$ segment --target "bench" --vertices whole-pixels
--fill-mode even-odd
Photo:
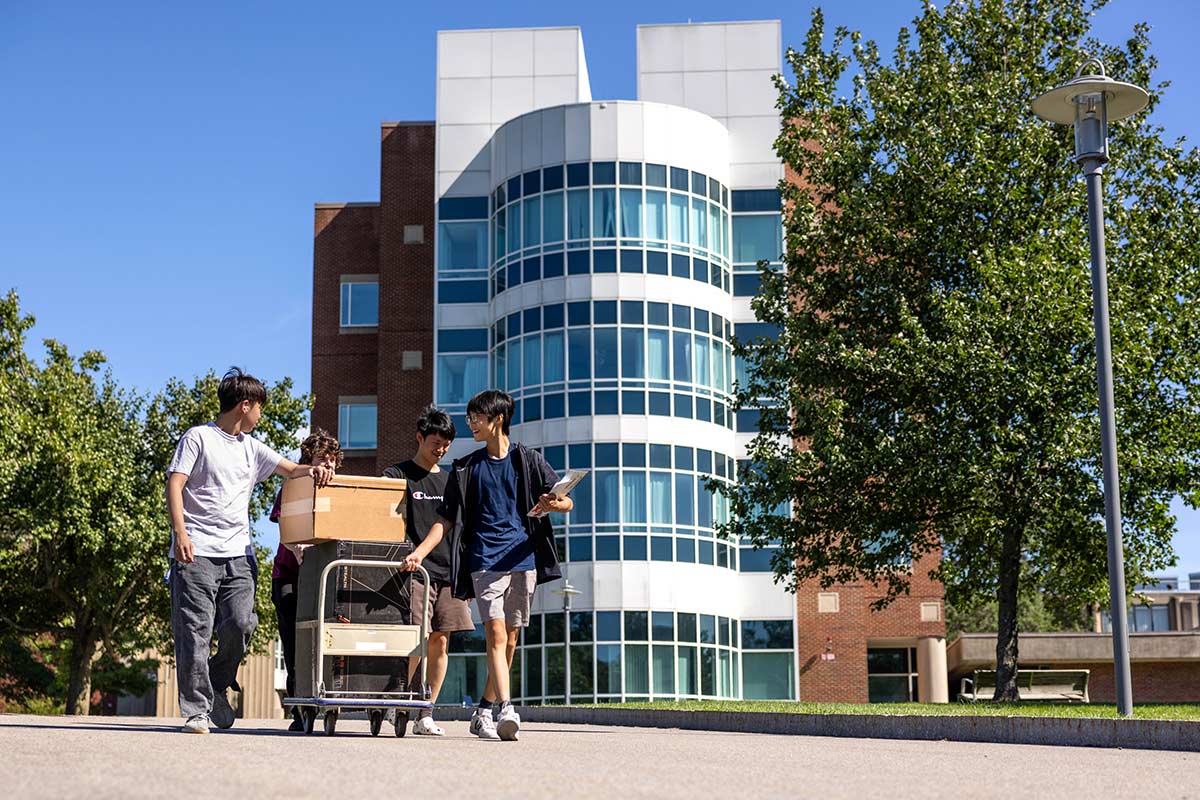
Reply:
[[[1018,669],[1016,678],[1019,700],[1024,701],[1075,702],[1089,703],[1088,688],[1089,669]],[[959,697],[961,701],[976,702],[980,700],[992,700],[996,686],[996,670],[976,670],[969,678],[965,677],[961,680]]]

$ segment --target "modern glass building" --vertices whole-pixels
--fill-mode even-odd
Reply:
[[[785,172],[773,149],[780,128],[773,77],[782,69],[781,25],[775,21],[643,26],[637,28],[637,100],[593,101],[579,28],[450,31],[438,33],[436,121],[384,125],[380,204],[319,204],[314,259],[314,423],[336,427],[351,450],[347,467],[369,474],[409,454],[416,411],[431,399],[455,415],[465,435],[465,403],[480,389],[502,387],[517,399],[512,437],[542,451],[556,469],[587,467],[591,475],[574,491],[575,510],[555,522],[566,580],[538,589],[534,618],[519,646],[513,695],[522,702],[597,702],[660,698],[799,699],[868,699],[868,685],[888,685],[880,697],[914,699],[923,657],[916,635],[943,635],[940,588],[917,590],[927,608],[906,610],[911,626],[889,611],[885,634],[873,639],[872,684],[868,679],[867,627],[834,643],[828,631],[867,614],[865,601],[786,594],[769,571],[770,554],[714,536],[729,508],[708,490],[708,480],[733,481],[757,422],[752,412],[734,413],[730,400],[739,372],[730,340],[768,333],[751,312],[759,261],[779,262],[783,248],[779,188]],[[480,696],[485,673],[482,635],[453,637],[451,667],[441,702]],[[887,655],[902,655],[903,674],[878,678]],[[452,459],[477,446],[463,435],[450,452]]]

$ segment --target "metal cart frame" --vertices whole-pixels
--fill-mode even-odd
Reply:
[[[316,697],[284,697],[283,704],[301,709],[305,735],[313,733],[318,714],[322,715],[325,735],[334,735],[339,714],[344,709],[367,710],[371,735],[378,736],[387,710],[395,710],[394,729],[397,737],[405,736],[410,712],[432,708],[426,670],[427,666],[431,585],[427,571],[421,565],[413,572],[419,574],[426,589],[419,625],[387,624],[359,625],[325,621],[325,605],[328,579],[335,568],[343,566],[385,567],[391,563],[367,559],[337,559],[326,565],[321,572],[316,621],[308,624],[315,626],[315,679]],[[409,691],[381,693],[326,691],[324,681],[324,658],[328,655],[419,657],[420,661],[420,680],[417,687],[408,687]],[[373,643],[370,650],[335,646],[346,638],[343,634],[369,630],[373,632],[398,633],[412,632],[415,627],[418,637],[415,647],[388,649],[385,642]]]

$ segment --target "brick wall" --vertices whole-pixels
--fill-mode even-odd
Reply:
[[[1165,703],[1200,702],[1200,665],[1193,661],[1183,662],[1136,662],[1131,664],[1132,694],[1135,705],[1141,703]],[[1088,688],[1090,700],[1095,703],[1116,703],[1114,671],[1113,663],[1054,664],[1053,669],[1086,669],[1090,671]]]
[[[913,646],[917,638],[931,636],[945,637],[945,629],[942,585],[928,577],[928,572],[938,564],[939,557],[933,554],[914,564],[910,593],[897,599],[882,611],[870,611],[870,604],[885,594],[879,586],[871,584],[840,584],[823,591],[815,580],[801,584],[797,592],[797,640],[800,669],[799,696],[804,701],[863,703],[868,701],[867,672],[867,646]],[[818,612],[818,594],[825,591],[838,593],[839,611],[831,613]],[[922,602],[939,604],[939,622],[921,622]],[[834,660],[822,660],[821,654],[833,652]]]
[[[320,204],[316,207],[314,233],[312,390],[316,398],[311,424],[338,433],[338,397],[375,395],[378,405],[377,450],[348,452],[341,471],[348,474],[376,475],[386,466],[412,454],[414,421],[422,408],[433,400],[434,224],[434,152],[435,128],[433,123],[388,123],[381,127],[381,190],[379,203]],[[340,280],[343,275],[377,275],[381,286],[378,328],[347,330],[340,327]],[[404,351],[420,351],[420,369],[402,370]],[[420,226],[420,243],[404,243],[407,226]]]

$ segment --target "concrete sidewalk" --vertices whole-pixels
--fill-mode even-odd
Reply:
[[[178,720],[134,718],[38,717],[0,715],[0,789],[10,798],[65,797],[366,797],[379,794],[435,793],[439,799],[453,796],[602,798],[745,797],[1005,797],[1195,797],[1200,756],[1194,754],[1037,746],[835,738],[614,727],[528,722],[517,743],[484,742],[468,735],[465,722],[446,722],[446,738],[369,736],[366,720],[342,719],[336,736],[287,734],[285,721],[239,720],[234,729],[201,736],[178,734]]]

